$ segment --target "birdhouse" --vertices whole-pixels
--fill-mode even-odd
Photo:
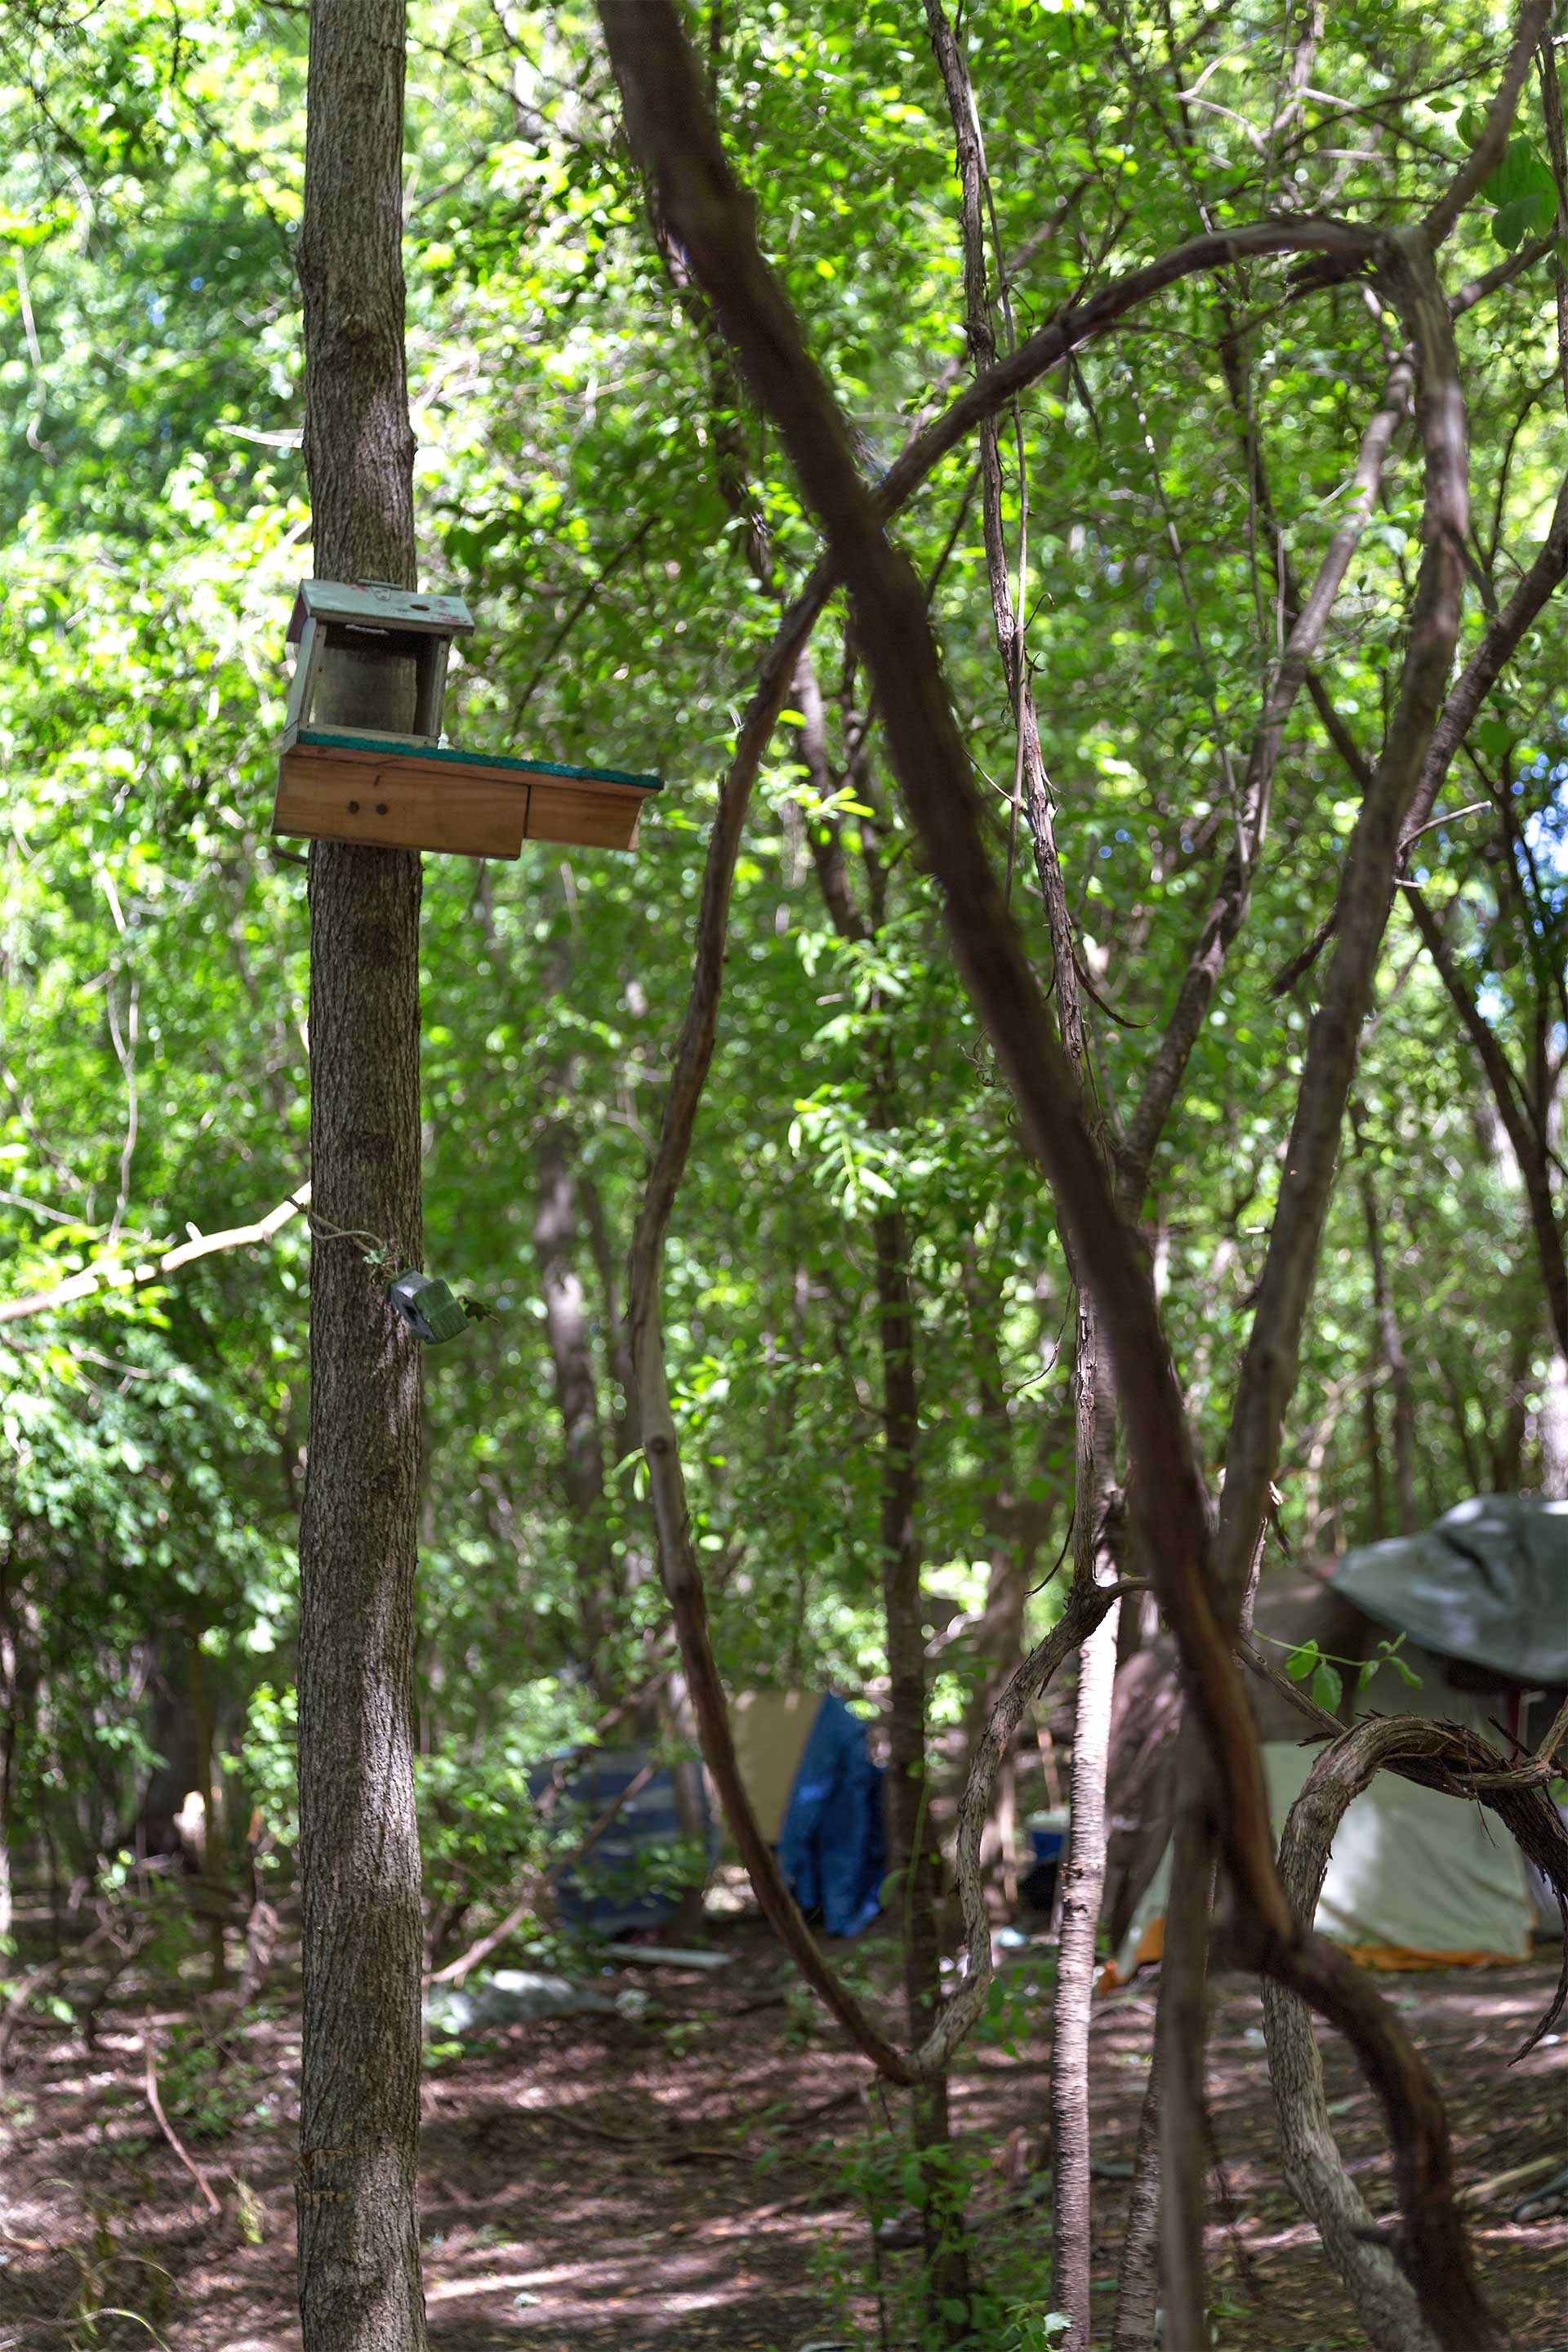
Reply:
[[[378,582],[311,582],[300,583],[287,636],[299,648],[285,718],[272,829],[275,833],[459,855],[516,858],[525,838],[584,847],[635,848],[643,798],[661,785],[650,776],[457,750],[442,741],[442,717],[450,645],[475,626],[462,598],[409,591]]]
[[[402,1321],[426,1344],[439,1344],[462,1334],[468,1328],[469,1318],[445,1281],[415,1271],[405,1275],[389,1286],[388,1298]]]

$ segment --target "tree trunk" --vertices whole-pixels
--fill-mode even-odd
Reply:
[[[1162,2200],[1159,2139],[1162,2110],[1163,2065],[1160,2043],[1156,2041],[1141,2116],[1130,2198],[1123,2234],[1110,2352],[1149,2352],[1154,2340],[1159,2276],[1159,2246]]]
[[[1337,2148],[1326,2098],[1321,2058],[1310,2014],[1299,1999],[1274,1983],[1264,1983],[1263,2006],[1269,2077],[1279,2116],[1285,2180],[1319,2231],[1325,2256],[1342,2281],[1367,2337],[1377,2352],[1436,2352],[1436,2345],[1395,2245],[1379,2242],[1377,2224]],[[1291,1810],[1280,1843],[1280,1870],[1299,1918],[1310,1922],[1321,1894],[1331,1838],[1344,1810],[1345,1796],[1331,1789],[1305,1790]]]
[[[911,2045],[920,2046],[935,2023],[941,2008],[941,1849],[930,1810],[926,1746],[926,1657],[919,1530],[919,1387],[915,1361],[909,1229],[900,1211],[878,1215],[873,1227],[882,1385],[883,1451],[880,1519],[884,1612],[890,1686],[889,1798],[891,1862],[900,1883],[906,2005]],[[968,2327],[942,2306],[968,2309],[967,2230],[947,2154],[951,2137],[947,2078],[942,2074],[912,2089],[912,2137],[921,2160],[926,2321],[931,2340],[941,2345],[963,2341]],[[825,906],[839,937],[858,941],[875,937],[879,925],[879,872],[873,849],[865,860],[873,911],[868,919],[854,895],[838,828],[812,825],[811,848]],[[803,656],[794,681],[806,723],[800,730],[801,751],[821,795],[830,789],[819,688],[810,662]],[[881,1130],[898,1124],[898,1071],[891,1041],[884,1035],[871,1067],[872,1123]],[[870,843],[869,819],[862,819],[862,847]]]
[[[1080,1647],[1075,1706],[1068,1846],[1062,1885],[1051,2063],[1054,2302],[1070,2318],[1063,2352],[1087,2352],[1090,2340],[1091,2214],[1089,2040],[1106,1857],[1105,1795],[1119,1632],[1119,1606],[1113,1608]],[[1079,1439],[1075,1489],[1074,1581],[1108,1582],[1114,1571],[1102,1536],[1110,1497],[1115,1404],[1090,1307],[1080,1296],[1075,1381]]]
[[[875,1221],[876,1269],[884,1397],[884,1454],[881,1518],[884,1601],[890,1687],[889,1794],[891,1860],[899,1879],[906,2005],[911,2045],[922,2042],[935,2022],[941,2003],[940,1850],[928,1801],[925,1650],[921,1585],[921,1552],[917,1528],[919,1411],[907,1232],[901,1213],[891,1210]],[[963,2216],[946,2160],[950,2132],[947,2079],[944,2074],[915,2088],[911,2095],[914,2142],[922,2160],[927,2322],[937,2342],[957,2344],[968,2336],[967,2320],[954,2321],[943,2310],[948,2303],[967,2308],[968,2266]]]
[[[1379,1344],[1393,1399],[1393,1427],[1395,1480],[1400,1535],[1412,1535],[1418,1531],[1420,1518],[1415,1492],[1415,1408],[1414,1390],[1387,1274],[1381,1209],[1370,1167],[1363,1167],[1360,1184],[1373,1285],[1373,1297]]]
[[[1489,1449],[1492,1491],[1511,1494],[1521,1483],[1528,1419],[1528,1393],[1531,1379],[1531,1363],[1537,1335],[1536,1316],[1521,1314],[1514,1324],[1511,1339],[1507,1401],[1493,1434]]]
[[[1185,1717],[1175,1757],[1177,1807],[1172,1838],[1172,1867],[1155,2029],[1160,2083],[1154,2122],[1160,2214],[1160,2277],[1165,2331],[1173,2344],[1200,2347],[1206,2337],[1206,2288],[1204,2245],[1208,2163],[1205,2136],[1205,2064],[1208,2018],[1207,1971],[1208,1925],[1215,1887],[1217,1843],[1214,1774],[1199,1728],[1190,1714]],[[1135,2176],[1134,2203],[1141,2187]]]
[[[1568,1499],[1568,1360],[1555,1352],[1551,1358],[1536,1419],[1536,1433],[1540,1451],[1539,1485],[1542,1497],[1560,1502]]]
[[[13,1916],[13,1823],[19,1696],[16,1632],[11,1600],[11,1549],[8,1542],[0,1553],[0,1960],[8,1953]]]
[[[614,1415],[614,1460],[619,1461],[640,1443],[634,1412],[635,1378],[627,1324],[617,1297],[616,1257],[599,1191],[592,1175],[580,1171],[577,1181],[591,1250],[598,1279],[608,1370],[620,1393],[620,1403]]]
[[[421,1259],[417,855],[317,841],[310,851],[312,1228],[310,1443],[300,1536],[300,1753],[303,2044],[298,2196],[302,2352],[426,2352],[415,2194],[420,2073],[421,1873],[414,1801],[411,1706],[420,1402],[418,1347],[387,1304],[388,1276]],[[416,582],[412,459],[403,340],[402,131],[405,31],[403,0],[312,0],[301,276],[306,348],[306,446],[318,576]],[[345,693],[323,715],[342,722],[374,717]],[[387,1255],[374,1266],[353,1234],[374,1234]]]
[[[211,1969],[211,1990],[220,1990],[228,1980],[225,1920],[226,1862],[220,1776],[216,1759],[213,1709],[200,1624],[188,1628],[190,1687],[195,1741],[197,1774],[195,1784],[204,1809],[205,1843],[200,1861],[201,1886],[196,1907],[206,1915]]]
[[[538,1186],[533,1239],[545,1310],[545,1326],[563,1436],[563,1484],[573,1525],[581,1642],[584,1663],[601,1699],[605,1699],[606,1646],[614,1602],[614,1570],[606,1525],[604,1445],[594,1352],[584,1290],[574,1259],[581,1231],[578,1185],[569,1155],[569,1136],[554,1123],[541,1137],[536,1160]]]
[[[964,1768],[1021,1656],[1029,1585],[1043,1512],[1021,1508],[1015,1490],[1014,1438],[1008,1413],[1000,1348],[1001,1297],[984,1278],[972,1241],[964,1246],[962,1276],[977,1392],[976,1443],[984,1463],[981,1515],[987,1532],[990,1564],[985,1603],[969,1639],[979,1671],[965,1714]],[[1011,1748],[996,1768],[997,1803],[982,1840],[982,1868],[998,1865],[1005,1902],[1011,1906],[1017,1901],[1016,1751]]]
[[[1377,1372],[1381,1346],[1374,1346],[1363,1396],[1364,1446],[1368,1472],[1370,1500],[1369,1507],[1370,1521],[1366,1539],[1375,1542],[1385,1538],[1389,1532],[1386,1476],[1384,1457]]]
[[[1055,2301],[1070,2316],[1065,2352],[1087,2352],[1089,2337],[1090,2203],[1088,2082],[1089,2027],[1106,1856],[1104,1797],[1119,1630],[1114,1608],[1080,1651],[1075,1717],[1070,1842],[1063,1877],[1052,2055],[1052,2095]],[[984,527],[994,634],[1016,727],[1014,830],[1020,803],[1026,817],[1051,937],[1061,1041],[1080,1083],[1087,1076],[1088,1053],[1072,928],[1055,836],[1051,803],[1024,647],[1025,613],[1014,604],[1002,507],[1003,485],[997,428],[988,421],[979,432]],[[925,0],[928,26],[949,101],[962,193],[967,336],[972,361],[984,370],[995,357],[985,246],[986,166],[966,55],[939,0]],[[1080,1301],[1074,1389],[1078,1436],[1075,1491],[1075,1577],[1095,1579],[1103,1511],[1110,1497],[1115,1415],[1108,1363],[1098,1363],[1094,1309],[1074,1266]],[[1026,523],[1019,517],[1019,593],[1023,597]],[[1020,434],[1019,476],[1026,477]]]
[[[1469,1492],[1478,1495],[1485,1490],[1485,1482],[1482,1466],[1469,1422],[1468,1400],[1448,1358],[1442,1353],[1428,1353],[1427,1365],[1440,1380],[1448,1402],[1455,1438],[1461,1454]]]
[[[1107,1879],[1101,1914],[1111,1949],[1119,1948],[1171,1833],[1173,1812],[1173,1751],[1183,1718],[1183,1697],[1178,1672],[1167,1643],[1163,1642],[1118,1664],[1111,1716],[1105,1800],[1107,1810]],[[1130,1600],[1121,1609],[1122,1624],[1139,1603]]]

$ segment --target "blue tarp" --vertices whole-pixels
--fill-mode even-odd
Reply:
[[[870,1758],[865,1726],[836,1694],[824,1696],[801,1756],[777,1846],[780,1865],[799,1906],[809,1918],[819,1913],[826,1934],[836,1937],[858,1936],[878,1914],[886,1858],[882,1773]]]
[[[679,1845],[683,1835],[670,1772],[661,1769],[627,1801],[580,1865],[563,1873],[556,1888],[562,1916],[609,1936],[663,1924],[678,1913],[683,1891],[678,1886],[647,1884],[647,1867],[656,1848]],[[572,1802],[581,1808],[584,1827],[601,1815],[651,1760],[649,1749],[594,1750],[580,1758],[568,1785]],[[718,1856],[718,1837],[697,1775],[698,1796],[702,1807],[709,1870]],[[542,1765],[530,1776],[535,1796],[549,1783],[550,1768]]]
[[[887,1860],[882,1773],[871,1759],[866,1727],[841,1698],[829,1693],[821,1699],[802,1751],[776,1846],[781,1867],[803,1911],[833,1937],[856,1937],[878,1916]],[[682,1836],[669,1772],[661,1769],[627,1802],[580,1866],[563,1873],[557,1890],[562,1914],[608,1936],[665,1923],[679,1908],[679,1889],[637,1885],[654,1847],[677,1845]],[[647,1748],[592,1751],[579,1759],[569,1785],[572,1801],[587,1823],[603,1812],[650,1759]],[[710,1869],[718,1857],[718,1832],[704,1806]],[[536,1797],[549,1782],[550,1767],[541,1765],[530,1777]]]

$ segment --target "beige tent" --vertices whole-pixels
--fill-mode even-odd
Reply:
[[[1482,1805],[1422,1787],[1386,1770],[1348,1808],[1333,1842],[1315,1925],[1367,1965],[1390,1969],[1510,1963],[1528,1958],[1536,1912],[1523,1858],[1502,1825]],[[1496,1743],[1496,1701],[1455,1689],[1439,1657],[1405,1646],[1401,1653],[1422,1684],[1413,1690],[1387,1665],[1380,1669],[1357,1701],[1357,1712],[1440,1718],[1468,1727]],[[1161,1954],[1170,1869],[1168,1844],[1107,1969],[1105,1982],[1119,1983]],[[1276,1836],[1307,1777],[1319,1747],[1265,1736],[1263,1754]]]
[[[740,1774],[764,1839],[772,1845],[779,1841],[799,1765],[822,1701],[822,1693],[762,1691],[739,1694],[730,1703],[731,1722]]]
[[[882,1774],[873,1759],[866,1723],[840,1695],[818,1692],[768,1692],[742,1695],[731,1703],[731,1718],[740,1773],[763,1834],[774,1847],[782,1872],[803,1912],[832,1937],[854,1937],[878,1915],[887,1861]]]

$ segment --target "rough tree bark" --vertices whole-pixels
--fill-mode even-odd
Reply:
[[[1110,2352],[1149,2352],[1156,2322],[1162,2203],[1162,2176],[1159,2155],[1163,2071],[1162,2047],[1157,2034],[1142,2111],[1119,2266]]]
[[[9,1952],[13,1912],[12,1843],[16,1761],[18,1730],[19,1678],[16,1631],[12,1603],[13,1549],[9,1539],[0,1546],[0,1957]]]
[[[411,1706],[420,1384],[417,1345],[386,1303],[387,1267],[373,1268],[353,1234],[373,1234],[401,1266],[421,1260],[418,950],[421,868],[418,855],[317,841],[310,851],[312,1223],[310,1442],[300,1537],[300,1757],[303,1997],[299,2279],[304,2352],[426,2352],[415,2195],[420,2071],[421,1873],[414,1803]],[[299,247],[306,353],[306,446],[318,576],[416,583],[412,461],[403,335],[402,137],[405,36],[404,0],[312,0],[303,227]],[[369,718],[348,687],[331,716]]]
[[[1393,1398],[1393,1430],[1395,1478],[1400,1535],[1415,1535],[1419,1523],[1415,1485],[1415,1392],[1389,1280],[1384,1251],[1382,1211],[1370,1163],[1363,1163],[1359,1181],[1373,1286],[1373,1301],[1379,1350]]]
[[[1068,1846],[1063,1873],[1051,2061],[1053,2200],[1053,2302],[1070,2316],[1066,2352],[1087,2352],[1090,2338],[1091,2196],[1089,2102],[1090,2021],[1106,1854],[1105,1789],[1118,1642],[1118,1609],[1113,1606],[1079,1649],[1075,1701]],[[1093,1467],[1100,1448],[1092,1444],[1076,1490],[1081,1505],[1091,1509],[1097,1498]],[[1101,1552],[1090,1518],[1089,1588],[1103,1587],[1106,1577],[1097,1572]],[[1080,1418],[1099,1439],[1102,1430],[1091,1401]]]
[[[937,2024],[942,2001],[940,1916],[941,1854],[930,1806],[926,1749],[926,1668],[921,1583],[922,1559],[917,1517],[919,1485],[919,1404],[908,1234],[897,1210],[877,1216],[874,1237],[883,1391],[884,1447],[881,1512],[883,1594],[889,1675],[889,1810],[892,1864],[901,1874],[904,1992],[910,2043],[921,2043]],[[913,2091],[913,2137],[922,2161],[927,2322],[939,2343],[959,2343],[968,2336],[967,2320],[955,2320],[952,2306],[968,2307],[968,2263],[963,2219],[944,2159],[950,2138],[947,2075],[936,2072]]]

